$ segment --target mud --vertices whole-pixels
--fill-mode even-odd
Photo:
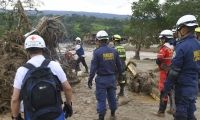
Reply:
[[[116,112],[117,120],[173,120],[173,116],[171,114],[165,113],[165,117],[163,118],[157,117],[152,114],[155,112],[157,112],[158,108],[159,101],[154,100],[151,96],[142,94],[138,94],[133,92],[128,91],[128,89],[126,86],[125,91],[125,96],[123,97],[119,97],[118,100],[118,108]],[[72,86],[73,88],[73,101],[72,99],[74,113],[72,117],[67,119],[68,120],[93,120],[97,119],[98,115],[96,111],[96,103],[97,103],[94,92],[95,90],[95,83],[93,80],[93,84],[92,89],[89,89],[87,85],[88,74],[83,75],[83,76],[80,83],[77,84]],[[157,66],[154,60],[134,60],[137,64],[139,70],[144,71],[152,70],[156,68]],[[89,67],[90,67],[90,61],[92,58],[92,52],[93,50],[86,49],[86,61]],[[156,57],[156,53],[151,53],[141,52],[141,56],[143,56],[143,58],[147,58],[151,57],[152,59]],[[199,97],[196,102],[197,110],[195,113],[197,119],[200,119],[200,114],[198,114],[200,111],[200,102]],[[11,116],[10,112],[5,114],[1,114],[0,116],[0,120],[11,120]],[[110,111],[107,103],[107,113],[105,117],[105,120],[110,120]],[[130,59],[130,57],[134,56],[134,52],[127,52],[127,55]],[[82,70],[84,70],[84,66],[80,65]],[[119,86],[117,86],[117,94],[119,91]],[[167,108],[168,110],[169,108],[169,103]]]

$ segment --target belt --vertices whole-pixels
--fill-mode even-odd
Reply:
[[[97,75],[100,76],[110,76],[115,74],[99,74],[101,75]]]

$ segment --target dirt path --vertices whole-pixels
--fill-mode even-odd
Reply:
[[[157,117],[151,114],[154,112],[157,112],[159,102],[154,100],[151,96],[139,94],[131,92],[128,91],[126,86],[125,92],[125,96],[123,97],[119,97],[118,102],[118,108],[116,112],[117,120],[173,120],[173,116],[167,113],[164,114],[167,115],[163,118]],[[80,83],[74,86],[73,87],[73,107],[74,113],[72,117],[67,120],[92,120],[97,119],[98,115],[96,111],[96,103],[97,103],[94,92],[95,88],[94,81],[93,82],[92,90],[88,88],[87,83],[88,75],[85,75],[82,79]],[[138,66],[138,70],[145,71],[153,69],[157,67],[155,63],[155,61],[151,60],[135,60]],[[88,65],[89,66],[90,66],[90,62],[92,55],[92,51],[87,51],[86,54],[86,61]],[[200,110],[200,100],[198,99],[196,104],[197,106],[197,110],[195,113],[197,119],[200,119],[200,114],[198,114]],[[10,113],[8,113],[4,115],[0,115],[0,120],[10,120]],[[144,58],[149,56],[153,58],[154,58],[156,54],[152,53],[141,53],[141,54]],[[105,120],[109,120],[110,115],[110,111],[107,104],[107,113],[105,117]],[[128,56],[131,57],[135,54],[132,52],[127,52]],[[117,94],[119,91],[119,86],[117,86]],[[81,66],[81,69],[84,70],[83,66]]]
[[[163,118],[157,117],[152,114],[152,113],[157,112],[158,108],[159,101],[155,101],[151,96],[147,95],[143,95],[135,93],[128,91],[126,86],[125,92],[125,96],[123,97],[119,97],[118,102],[118,110],[116,111],[117,119],[118,120],[173,120],[173,116],[171,114],[165,113],[166,116]],[[74,114],[72,118],[69,118],[69,120],[94,120],[99,117],[96,111],[96,103],[97,103],[94,92],[95,90],[95,84],[93,80],[93,87],[91,91],[87,86],[87,78],[88,80],[87,74],[81,81],[81,83],[80,83],[74,87],[73,88],[73,99],[74,107],[73,105],[74,110]],[[154,60],[134,60],[137,64],[139,70],[144,71],[152,70],[156,68],[157,68],[157,66]],[[155,53],[145,52],[141,52],[141,57],[144,58],[149,58],[153,59],[155,58],[157,54]],[[197,106],[197,110],[195,113],[196,117],[200,119],[200,114],[197,113],[200,111],[200,100],[198,99],[196,104]],[[86,52],[86,61],[89,66],[90,64],[91,56],[92,56],[91,52]],[[107,113],[105,117],[106,119],[104,120],[109,120],[110,115],[110,111],[107,103]],[[128,53],[127,51],[127,55],[130,59],[130,57],[134,56],[134,52],[129,51]],[[117,86],[117,94],[119,91],[119,86]],[[168,110],[169,108],[169,104],[167,108]],[[83,65],[82,68],[84,70]]]

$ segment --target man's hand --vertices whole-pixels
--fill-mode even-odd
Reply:
[[[166,92],[161,91],[161,101],[162,103],[166,101],[165,99],[169,98],[168,97],[168,93]]]
[[[12,120],[24,120],[21,116],[20,112],[19,115],[17,117],[13,117],[12,115]]]
[[[92,80],[89,80],[88,78],[88,86],[91,90],[92,88]]]
[[[63,111],[65,114],[65,118],[71,117],[73,113],[72,107],[72,103],[71,102],[71,106],[67,104],[66,103],[65,101],[64,104]]]

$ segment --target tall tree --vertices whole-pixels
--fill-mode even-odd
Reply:
[[[143,44],[144,46],[146,40],[144,39],[150,39],[148,40],[154,39],[153,37],[157,36],[159,29],[158,19],[159,20],[162,18],[160,10],[161,7],[159,3],[159,0],[140,0],[137,2],[133,2],[132,5],[132,13],[133,13],[130,21],[130,25],[129,29],[133,29],[134,30],[130,30],[126,29],[126,34],[132,37],[133,39],[133,41],[132,41],[137,47],[136,51],[134,52],[136,53],[134,57],[136,59],[140,59],[140,50],[142,46]],[[147,43],[146,45],[148,45]]]
[[[196,15],[194,16],[199,17],[200,15],[200,4],[199,0],[165,0],[167,1],[163,4],[162,8],[165,14],[165,15],[167,22],[171,27],[174,26],[179,18],[184,15],[189,14]],[[199,18],[198,20],[197,18],[198,22],[200,22]]]
[[[23,20],[20,18],[24,17],[28,17],[26,15],[18,14],[21,12],[25,10],[27,11],[30,10],[35,10],[35,11],[37,15],[38,11],[36,7],[40,6],[40,5],[44,4],[44,3],[40,1],[42,0],[0,0],[0,10],[4,12],[5,13],[2,17],[5,22],[6,20],[7,29],[9,30],[16,27],[17,19],[19,22],[23,22],[19,20]],[[24,7],[19,7],[19,6],[23,6]],[[18,28],[20,27],[19,25]],[[19,17],[20,19],[18,19]]]

